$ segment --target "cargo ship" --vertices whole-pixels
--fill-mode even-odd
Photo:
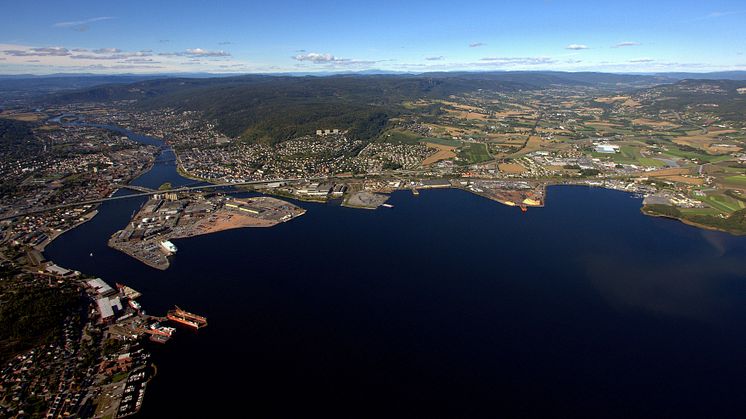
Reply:
[[[171,255],[175,254],[178,250],[176,246],[171,242],[169,240],[165,240],[160,243],[160,245],[163,250],[167,255]]]
[[[168,311],[167,316],[168,319],[197,329],[203,328],[207,326],[207,320],[206,318],[183,310],[177,306],[175,306],[175,309]]]

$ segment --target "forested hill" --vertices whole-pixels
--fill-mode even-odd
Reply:
[[[310,133],[321,127],[338,127],[350,130],[351,135],[365,139],[377,136],[389,120],[401,111],[402,103],[422,98],[444,99],[451,95],[480,90],[509,91],[537,89],[555,85],[632,87],[644,84],[650,85],[663,81],[659,76],[635,76],[594,73],[524,72],[487,72],[483,73],[434,73],[418,75],[352,75],[320,77],[301,77],[254,75],[217,78],[174,78],[151,80],[128,84],[113,84],[57,94],[48,99],[54,103],[87,102],[105,102],[119,100],[131,100],[138,109],[172,108],[201,111],[206,117],[216,121],[220,130],[230,136],[240,136],[249,141],[275,142]]]
[[[37,141],[32,131],[32,124],[28,122],[18,121],[8,119],[0,118],[0,155],[12,159],[23,155],[27,155],[41,149],[42,144]]]

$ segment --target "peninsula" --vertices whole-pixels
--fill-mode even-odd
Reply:
[[[169,240],[197,236],[232,229],[250,227],[270,227],[293,219],[304,214],[305,209],[272,197],[255,197],[243,199],[235,199],[222,195],[208,195],[194,193],[181,196],[175,193],[155,194],[144,204],[125,228],[112,235],[108,242],[109,246],[123,252],[156,269],[165,270],[170,266],[169,258],[177,252],[177,247]]]

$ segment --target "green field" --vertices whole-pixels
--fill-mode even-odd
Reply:
[[[630,164],[654,167],[662,167],[666,164],[659,160],[651,158],[642,157],[639,147],[634,145],[621,145],[619,153],[612,154],[600,153],[595,152],[591,153],[593,157],[602,158],[610,158],[613,162],[621,164]]]
[[[421,136],[413,132],[409,131],[396,129],[392,129],[384,132],[379,137],[379,141],[394,143],[415,144],[419,143]]]
[[[642,165],[650,167],[663,167],[667,164],[659,160],[651,158],[646,158],[642,157],[637,160],[642,164]]]
[[[746,207],[744,203],[728,196],[719,194],[711,194],[713,195],[708,195],[702,200],[706,203],[716,209],[729,213],[737,211]]]
[[[479,163],[490,160],[491,158],[487,150],[486,144],[480,143],[463,143],[463,146],[459,153],[459,157],[468,162],[468,164],[474,164]]]
[[[722,161],[727,160],[733,158],[729,155],[710,155],[705,153],[701,153],[692,151],[686,151],[676,148],[669,146],[669,148],[666,152],[662,153],[669,156],[692,159],[697,159],[704,162],[713,163]]]
[[[405,130],[393,129],[383,133],[378,139],[380,141],[392,143],[415,144],[426,142],[450,146],[457,147],[461,146],[461,141],[448,138],[435,138],[423,137],[416,133]]]
[[[420,138],[421,143],[422,142],[426,142],[443,145],[458,147],[461,145],[461,141],[445,138]]]
[[[716,209],[712,208],[682,208],[680,210],[682,214],[689,215],[709,215],[716,216],[722,213],[722,212]]]
[[[735,184],[739,185],[746,186],[746,175],[741,175],[729,176],[723,179],[728,183]]]

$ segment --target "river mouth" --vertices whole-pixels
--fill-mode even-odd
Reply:
[[[102,203],[95,219],[61,236],[47,248],[46,256],[58,264],[130,286],[145,294],[140,300],[149,313],[159,316],[174,305],[209,317],[210,326],[197,332],[180,327],[169,345],[152,347],[159,374],[149,385],[141,415],[196,416],[246,412],[261,416],[290,416],[319,412],[334,416],[429,415],[471,417],[485,413],[544,415],[616,410],[626,416],[728,416],[743,409],[742,389],[746,387],[743,326],[746,320],[746,239],[640,215],[640,202],[624,193],[583,187],[549,187],[546,207],[524,213],[460,190],[428,190],[415,197],[404,191],[391,194],[392,209],[365,211],[322,204],[298,203],[309,211],[302,217],[274,228],[234,230],[176,241],[179,251],[168,271],[156,271],[106,246],[107,237],[127,223],[144,198]],[[132,183],[154,188],[166,181],[178,186],[194,182],[179,176],[172,161],[165,157]],[[192,391],[198,395],[185,401],[184,394]]]

